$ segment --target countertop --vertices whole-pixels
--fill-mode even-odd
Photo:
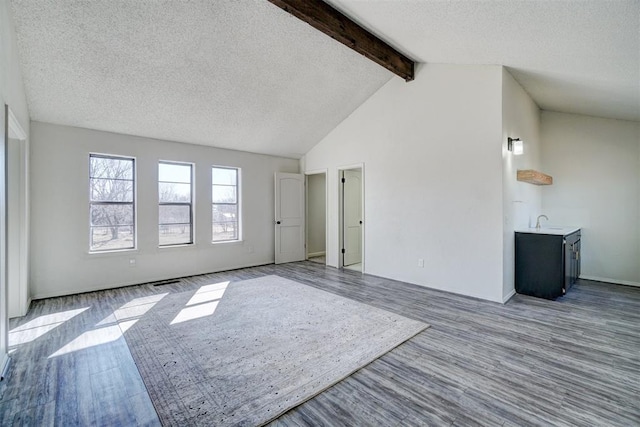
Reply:
[[[516,229],[515,232],[524,233],[538,234],[555,235],[561,235],[563,236],[568,235],[580,230],[580,227],[570,226],[548,226],[546,227],[541,227],[540,229],[532,228]]]

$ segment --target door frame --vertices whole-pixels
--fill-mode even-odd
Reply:
[[[28,185],[28,140],[25,132],[9,106],[0,100],[0,105],[3,109],[0,119],[2,120],[0,140],[0,172],[2,176],[0,180],[0,207],[0,322],[0,380],[4,380],[10,364],[8,335],[9,329],[8,294],[8,252],[13,249],[8,246],[8,166],[9,140],[14,139],[19,141],[21,158],[24,162],[25,168],[21,171],[27,178],[23,183],[23,194],[25,198],[23,208],[25,212],[19,215],[18,222],[24,224],[24,230],[20,230],[19,240],[27,240],[24,245],[28,244],[28,224],[29,218]],[[28,269],[28,248],[20,243],[18,264],[20,269]],[[25,295],[28,296],[28,283],[25,276]],[[20,181],[18,191],[20,200]],[[27,309],[29,304],[25,301]]]
[[[328,235],[329,220],[328,201],[328,169],[317,169],[317,170],[304,171],[305,179],[305,259],[309,260],[309,226],[308,228],[309,220],[309,191],[308,178],[310,175],[314,175],[325,174],[325,189],[324,187],[325,195],[325,265],[327,265],[327,250],[329,246]]]
[[[361,249],[361,272],[365,274],[365,228],[366,224],[365,195],[365,167],[364,163],[358,163],[354,164],[337,167],[338,201],[338,245],[337,249],[338,255],[338,268],[344,268],[344,257],[342,253],[342,249],[344,246],[344,219],[343,200],[344,196],[343,191],[343,186],[341,180],[344,170],[360,169],[361,173],[361,206],[362,218]]]
[[[7,281],[8,277],[6,268],[7,264],[7,244],[6,235],[8,230],[6,221],[7,211],[7,151],[9,131],[8,128],[8,122],[9,106],[3,102],[0,95],[0,105],[2,108],[0,115],[2,122],[0,125],[0,226],[0,380],[4,380],[5,375],[8,370],[10,359],[8,353],[8,329],[9,325]]]

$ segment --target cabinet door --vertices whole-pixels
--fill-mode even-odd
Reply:
[[[578,232],[565,237],[565,250],[564,254],[565,264],[564,266],[565,270],[565,286],[564,284],[565,293],[576,282],[579,275],[579,263],[580,233]]]
[[[562,290],[565,286],[564,267],[564,253],[563,237],[558,235],[547,235],[515,232],[515,289],[517,293],[550,299],[563,295]]]
[[[577,241],[574,245],[574,272],[573,283],[576,283],[579,278],[580,273],[581,253],[581,240],[577,240]]]

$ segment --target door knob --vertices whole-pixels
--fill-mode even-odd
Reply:
[[[363,221],[361,220],[360,219],[359,224],[363,224]]]
[[[281,224],[281,221],[276,221],[276,224],[279,224],[277,225]]]

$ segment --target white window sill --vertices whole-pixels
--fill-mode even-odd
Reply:
[[[138,248],[131,248],[129,249],[119,249],[100,251],[89,251],[86,253],[89,257],[100,256],[111,256],[126,255],[139,252]]]
[[[166,245],[158,246],[158,249],[162,250],[169,249],[188,248],[192,248],[196,247],[195,241],[194,243],[181,244],[171,245]]]
[[[237,244],[244,244],[244,241],[242,240],[226,240],[224,241],[213,241],[209,243],[214,246],[218,245]]]

